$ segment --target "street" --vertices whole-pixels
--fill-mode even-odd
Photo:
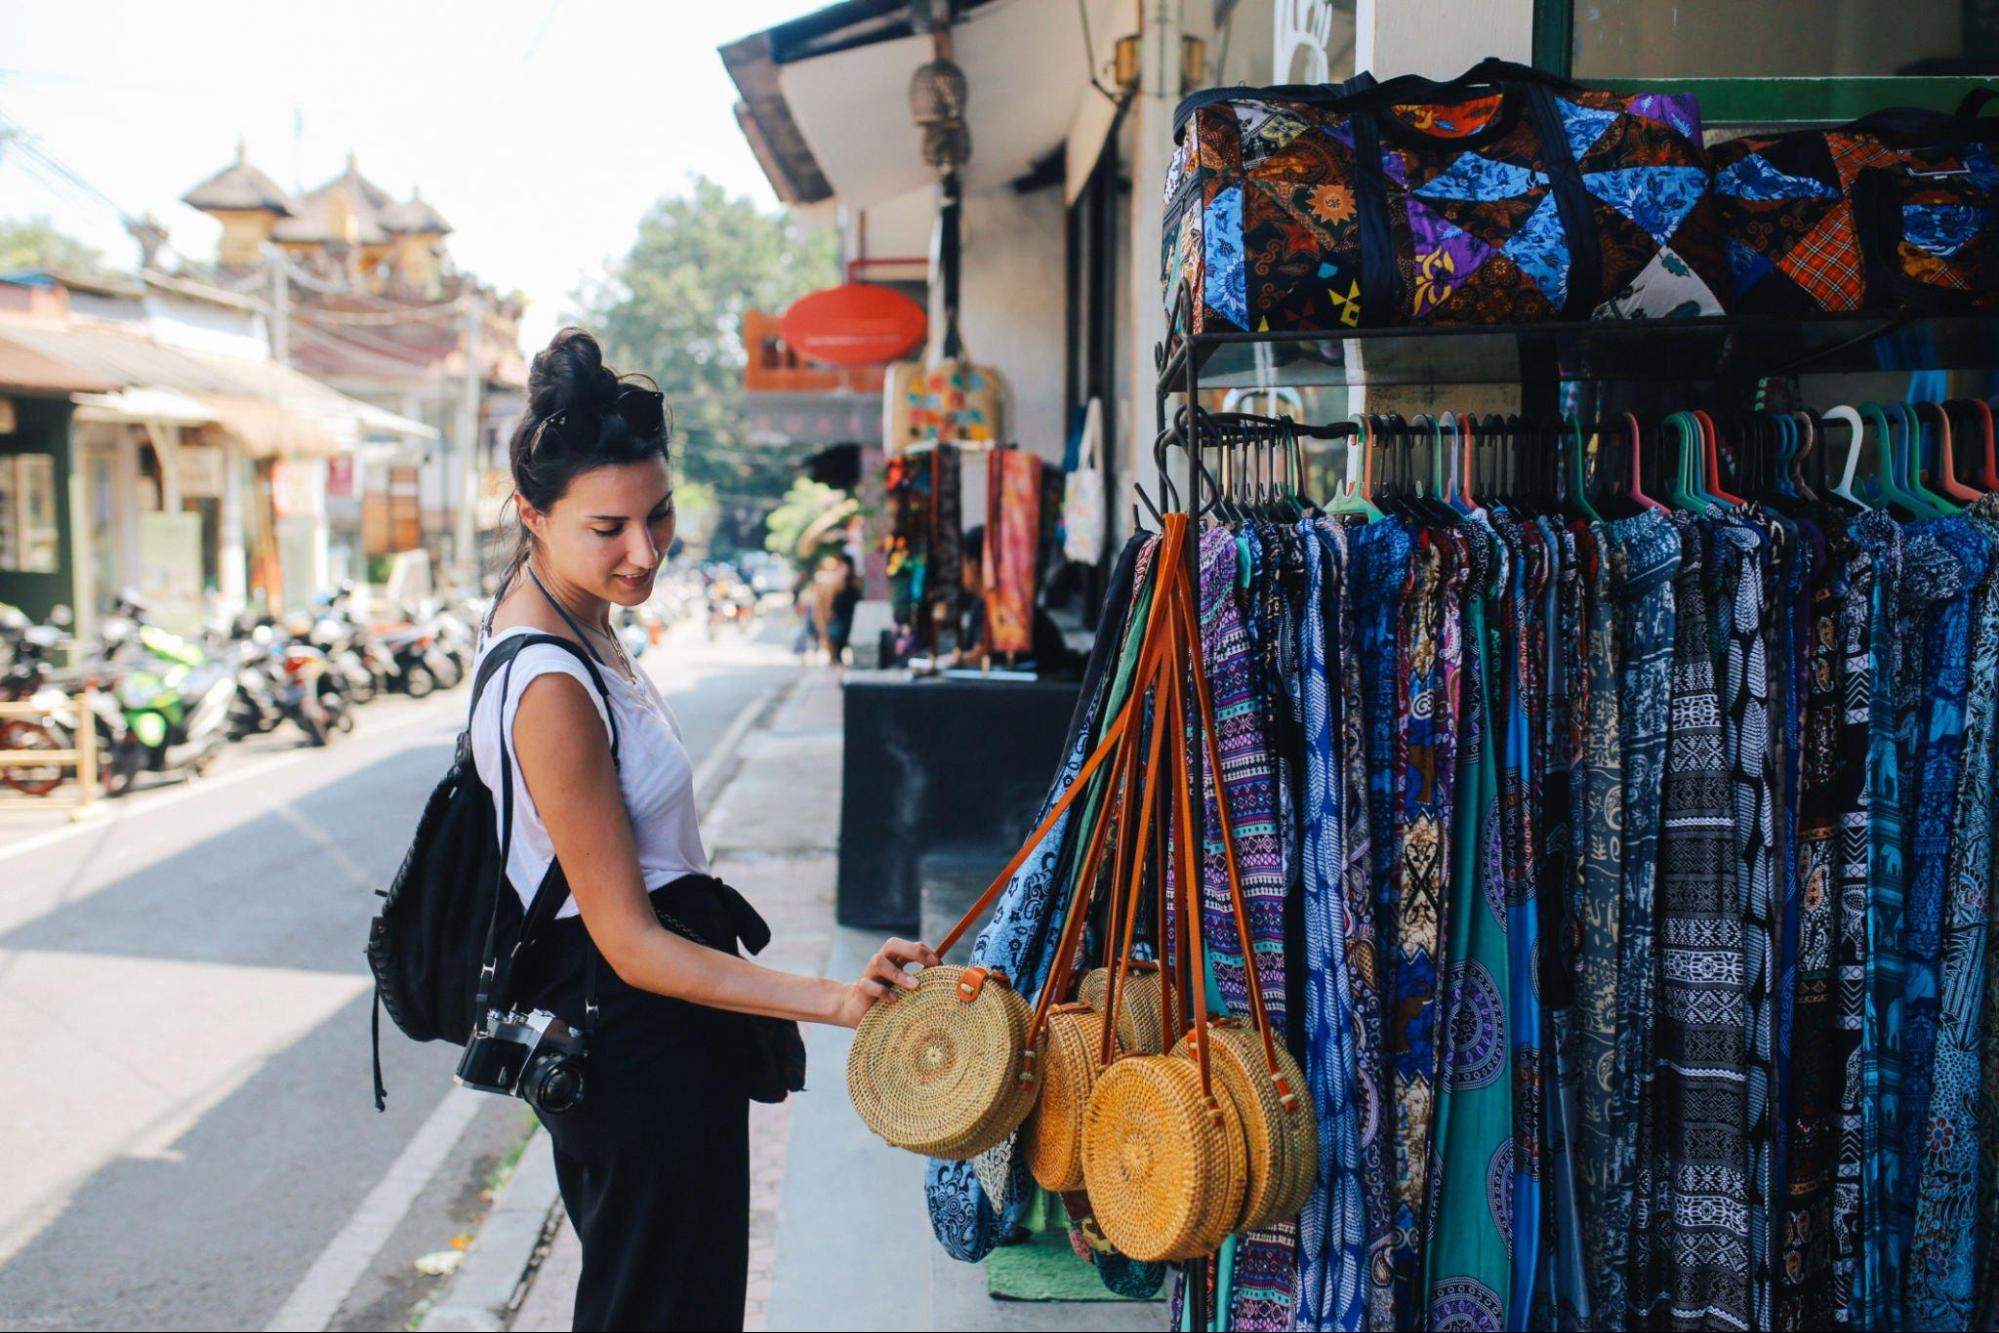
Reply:
[[[404,850],[422,802],[445,769],[468,696],[463,688],[417,703],[393,697],[361,710],[357,730],[320,752],[291,748],[289,733],[232,751],[209,779],[136,793],[90,823],[0,822],[0,1025],[7,1033],[0,1089],[12,1126],[8,1171],[0,1193],[0,1324],[11,1328],[266,1327],[279,1318],[364,1327],[402,1327],[425,1288],[411,1265],[477,1220],[482,1189],[527,1129],[519,1103],[467,1094],[444,1110],[457,1048],[409,1043],[384,1020],[382,1053],[389,1108],[372,1110],[369,1065],[370,984],[362,952],[368,921]],[[742,715],[790,677],[789,624],[765,624],[753,642],[683,626],[642,660],[674,705],[698,771]],[[403,1190],[391,1169],[423,1175]]]

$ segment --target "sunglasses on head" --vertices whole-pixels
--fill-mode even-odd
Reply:
[[[573,446],[586,441],[573,430],[585,418],[600,429],[606,413],[616,413],[635,436],[646,440],[665,434],[666,428],[663,392],[639,385],[622,386],[615,401],[608,407],[598,406],[562,409],[544,420],[536,433],[535,448],[539,446],[545,434],[553,430],[565,444]]]

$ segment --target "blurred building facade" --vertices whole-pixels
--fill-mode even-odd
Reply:
[[[253,164],[239,144],[235,160],[188,190],[182,201],[215,219],[221,227],[213,263],[213,281],[226,289],[254,295],[271,309],[273,351],[288,364],[353,397],[434,428],[437,442],[381,444],[327,462],[324,480],[336,577],[365,577],[389,556],[419,547],[462,579],[492,554],[508,484],[503,442],[525,403],[526,365],[518,344],[523,298],[501,292],[456,267],[448,250],[449,222],[416,191],[400,201],[362,174],[352,154],[340,175],[294,196]]]

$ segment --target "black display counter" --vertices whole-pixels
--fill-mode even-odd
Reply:
[[[849,672],[844,685],[844,760],[837,884],[837,919],[841,925],[915,934],[921,925],[924,855],[933,849],[973,855],[989,849],[995,873],[1024,838],[1055,774],[1080,687],[1079,682],[963,679],[910,679],[905,672]]]

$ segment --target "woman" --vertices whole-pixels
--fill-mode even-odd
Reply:
[[[507,875],[526,904],[554,861],[571,891],[553,926],[520,963],[521,1000],[583,1027],[589,1002],[586,1097],[576,1108],[541,1117],[553,1141],[559,1186],[584,1255],[573,1321],[575,1329],[741,1328],[747,1268],[748,1162],[744,1014],[853,1026],[891,988],[915,984],[904,965],[936,963],[927,946],[891,939],[852,984],[773,971],[734,955],[733,944],[763,926],[735,892],[711,878],[696,823],[691,763],[664,700],[622,652],[608,622],[610,607],[643,604],[675,531],[662,396],[605,368],[595,339],[566,328],[533,360],[529,407],[510,444],[523,547],[495,605],[483,650],[507,635],[541,632],[575,640],[598,662],[610,712],[584,663],[554,644],[527,646],[482,694],[471,726],[479,775],[498,794],[504,745],[511,749],[515,809]],[[704,947],[667,928],[662,917],[718,947]]]

